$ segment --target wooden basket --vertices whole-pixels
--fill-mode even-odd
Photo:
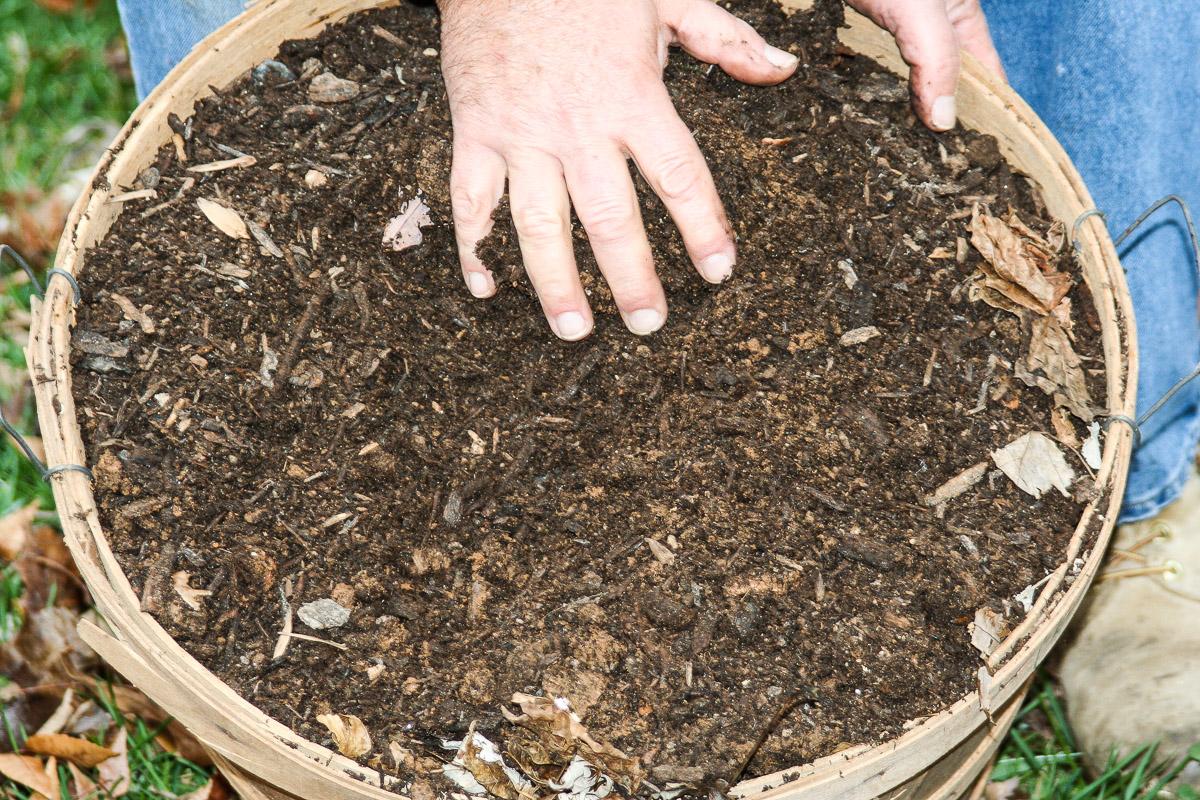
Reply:
[[[990,658],[990,678],[975,692],[882,745],[855,747],[785,772],[745,780],[733,794],[763,800],[904,798],[952,800],[976,788],[1017,708],[1031,674],[1067,626],[1097,570],[1120,505],[1132,444],[1126,425],[1110,429],[1097,478],[1098,498],[1086,507],[1060,567],[1050,577],[1031,612]],[[108,628],[81,622],[82,637],[113,666],[198,736],[248,800],[269,798],[396,800],[383,775],[303,738],[250,704],[191,657],[145,612],[111,550],[99,521],[91,484],[80,472],[63,472],[52,478],[66,539]],[[57,266],[78,276],[86,266],[87,249],[102,240],[121,209],[108,201],[113,192],[131,184],[170,138],[167,115],[189,116],[197,100],[275,54],[283,40],[311,37],[354,12],[382,4],[379,0],[269,0],[259,3],[206,39],[135,112],[98,166],[89,188],[75,205],[58,251]],[[995,136],[1010,163],[1039,184],[1051,215],[1069,225],[1093,205],[1086,188],[1060,145],[1023,101],[966,55],[957,104],[963,124]],[[51,281],[44,302],[36,303],[27,357],[34,386],[48,464],[84,464],[85,454],[71,389],[72,294],[66,280]],[[1102,321],[1109,413],[1133,415],[1137,362],[1130,301],[1121,268],[1104,224],[1093,215],[1080,226],[1077,238],[1084,276]],[[843,44],[900,74],[906,71],[889,35],[861,16],[850,14]]]

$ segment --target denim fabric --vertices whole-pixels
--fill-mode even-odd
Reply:
[[[171,69],[188,54],[195,44],[243,10],[244,0],[118,0],[118,7],[128,40],[136,88],[139,97],[143,98],[156,87]]]
[[[982,0],[1012,83],[1062,141],[1115,234],[1158,197],[1174,192],[1200,205],[1200,163],[1192,149],[1200,144],[1200,20],[1190,0]],[[1197,317],[1198,283],[1181,217],[1172,205],[1128,241],[1120,254],[1128,274],[1137,323],[1140,354],[1139,408],[1147,408],[1200,360],[1200,324]],[[118,0],[128,35],[138,92],[144,97],[203,36],[241,11],[243,0]],[[1200,387],[1197,383],[1179,394],[1143,431],[1143,445],[1134,455],[1121,520],[1148,518],[1177,497],[1189,474],[1200,435]]]
[[[1195,150],[1200,141],[1200,17],[1192,0],[1058,0],[982,0],[1011,83],[1056,134],[1078,168],[1115,236],[1157,198],[1174,192],[1200,207],[1200,163]],[[1159,212],[1123,245],[1121,255],[1132,294],[1140,350],[1139,409],[1146,409],[1200,361],[1200,324],[1197,317],[1197,278],[1182,217],[1173,205]],[[1200,386],[1193,384],[1171,401],[1143,430],[1143,445],[1134,455],[1122,512],[1122,522],[1150,517],[1177,497],[1192,468],[1200,432]]]

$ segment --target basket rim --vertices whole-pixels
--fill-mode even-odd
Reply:
[[[108,543],[99,520],[91,484],[81,473],[65,472],[52,481],[66,540],[109,628],[83,631],[120,671],[146,675],[158,668],[168,674],[155,699],[187,726],[201,728],[202,741],[225,758],[300,796],[359,796],[382,800],[399,796],[385,786],[391,778],[306,739],[254,707],[187,653],[141,606]],[[901,735],[875,746],[861,745],[799,766],[743,781],[730,794],[774,800],[816,790],[815,796],[855,799],[875,796],[919,773],[990,719],[990,710],[1001,706],[1016,693],[1065,628],[1099,567],[1119,509],[1132,448],[1132,432],[1119,425],[1106,438],[1095,498],[1085,507],[1063,561],[1023,622],[1006,639],[991,661],[990,686],[975,690],[938,713],[912,723]],[[204,40],[135,111],[95,169],[87,188],[73,207],[58,249],[57,267],[79,276],[90,236],[102,237],[107,231],[105,204],[116,188],[117,176],[138,159],[137,151],[165,127],[165,108],[199,99],[200,94],[181,99],[171,93],[178,86],[211,74],[241,41],[288,12],[289,0],[269,0],[257,4]],[[51,282],[43,302],[35,302],[27,354],[48,463],[85,463],[85,451],[71,391],[71,329],[75,319],[67,282]],[[1103,324],[1109,413],[1133,415],[1138,360],[1132,307],[1121,266],[1106,227],[1099,219],[1088,219],[1078,230],[1080,257]],[[997,113],[1012,120],[1013,148],[1028,148],[1027,157],[1047,166],[1059,219],[1070,221],[1094,205],[1085,185],[1058,141],[1019,96],[964,53],[960,115],[968,123],[972,114]],[[848,10],[847,45],[898,73],[904,68],[891,41],[868,19]],[[305,25],[309,36],[360,9],[393,4],[396,0],[317,0]],[[1095,533],[1094,545],[1084,553],[1085,540]]]

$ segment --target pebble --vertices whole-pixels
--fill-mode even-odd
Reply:
[[[760,616],[759,608],[753,600],[747,600],[739,609],[732,614],[731,619],[735,631],[739,638],[745,639],[751,636],[757,628]]]
[[[255,84],[261,86],[265,84],[269,78],[275,78],[279,84],[297,80],[294,72],[285,64],[276,60],[265,60],[252,69],[252,77]]]
[[[353,99],[358,96],[361,90],[359,84],[353,81],[341,78],[329,72],[324,72],[313,79],[309,86],[308,96],[311,101],[321,103],[340,103]]]
[[[323,598],[316,601],[301,605],[296,612],[301,622],[314,630],[322,630],[340,627],[346,624],[350,618],[350,611],[329,598]]]

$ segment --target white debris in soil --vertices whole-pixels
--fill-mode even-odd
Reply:
[[[420,245],[423,241],[423,234],[420,228],[432,225],[429,208],[421,197],[415,197],[405,202],[402,206],[400,214],[390,220],[385,227],[382,242],[384,247],[396,251],[402,251]]]
[[[350,611],[330,598],[323,598],[316,601],[301,605],[297,611],[297,615],[302,622],[309,627],[318,630],[322,630],[340,627],[346,624],[350,618]]]
[[[609,795],[613,789],[613,782],[593,765],[576,755],[568,765],[557,782],[550,782],[550,788],[558,792],[558,800],[601,800]]]
[[[466,762],[468,757],[466,745],[468,739],[458,741],[442,741],[443,748],[457,751],[454,759],[442,769],[443,775],[471,795],[487,795],[487,790],[475,777],[467,767]],[[471,738],[476,758],[482,763],[499,765],[504,774],[518,794],[526,795],[533,785],[519,772],[505,762],[496,745],[478,732],[471,732]]]
[[[1093,421],[1088,425],[1089,434],[1088,438],[1083,442],[1081,453],[1083,459],[1092,470],[1098,470],[1102,464],[1101,443],[1101,428],[1098,422]]]

